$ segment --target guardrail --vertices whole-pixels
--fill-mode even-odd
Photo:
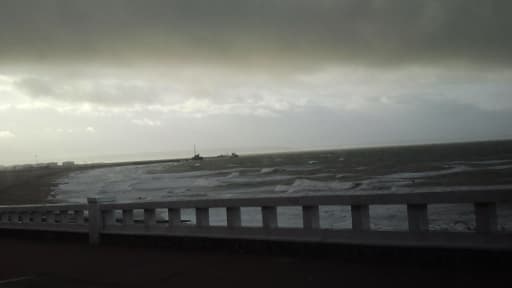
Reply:
[[[261,240],[378,245],[453,247],[484,249],[512,249],[512,233],[497,230],[497,203],[512,202],[512,190],[508,189],[494,190],[383,194],[283,196],[265,197],[197,199],[119,203],[101,201],[101,199],[89,198],[87,204],[41,205],[0,206],[0,229],[15,229],[61,231],[88,233],[91,244],[99,244],[101,235],[110,234],[178,236],[235,239],[254,239]],[[473,203],[476,228],[474,232],[442,232],[429,230],[428,206],[435,204],[458,204],[461,203]],[[405,205],[407,210],[408,231],[373,231],[370,227],[370,210],[372,205]],[[351,206],[352,229],[325,229],[320,227],[320,218],[319,207],[324,205],[335,206]],[[302,227],[294,228],[280,226],[276,208],[289,206],[302,207]],[[250,227],[242,224],[242,211],[243,207],[258,207],[261,211],[262,222],[260,227]],[[214,208],[223,208],[226,212],[226,224],[221,226],[210,225],[210,211]],[[196,220],[194,224],[182,222],[182,209],[194,209]],[[157,212],[165,211],[168,216],[157,220]],[[142,217],[134,217],[136,211]]]
[[[56,205],[27,205],[5,206],[0,206],[0,229],[12,229],[33,230],[54,231],[77,232],[88,233],[87,212],[89,208],[87,204],[58,204]]]

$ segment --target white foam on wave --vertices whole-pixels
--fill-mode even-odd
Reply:
[[[279,192],[292,193],[305,192],[309,192],[313,191],[316,192],[337,191],[344,190],[352,188],[354,184],[349,182],[329,181],[317,181],[305,179],[297,179],[290,185],[277,185],[273,191]]]
[[[157,167],[153,166],[130,166],[102,168],[72,173],[58,182],[58,186],[52,194],[53,201],[78,202],[84,202],[87,197],[101,196],[106,197],[115,197],[120,201],[127,201],[145,199],[156,199],[167,198],[171,195],[183,195],[219,193],[217,188],[232,185],[246,191],[257,193],[259,191],[273,191],[273,186],[264,188],[267,182],[276,182],[289,180],[295,178],[295,176],[278,173],[255,173],[258,169],[239,168],[235,169],[190,171],[177,173],[162,173],[166,167]],[[236,188],[224,188],[222,193],[239,193]],[[271,171],[284,171],[278,168],[271,168]]]
[[[308,177],[314,178],[318,178],[329,177],[336,176],[335,174],[329,173],[320,173],[318,174],[311,175]]]
[[[295,179],[296,177],[292,175],[277,175],[271,174],[273,175],[252,175],[246,176],[232,177],[221,179],[222,183],[231,184],[256,184],[266,182],[271,182],[282,181],[291,179]]]
[[[490,167],[487,169],[496,170],[503,170],[512,168],[512,165],[501,165],[497,166]]]
[[[234,172],[226,176],[226,178],[232,178],[239,177],[240,175],[240,173],[238,172]]]
[[[480,164],[485,165],[500,164],[505,163],[512,162],[512,159],[500,159],[498,160],[491,160],[473,161],[466,161],[460,160],[461,161],[456,161],[446,162],[449,164]]]
[[[448,169],[431,171],[419,172],[407,172],[397,173],[381,176],[379,177],[386,178],[391,178],[408,179],[421,178],[437,176],[450,174],[462,172],[470,170],[472,170],[472,168],[462,165],[458,165],[452,167]]]
[[[193,182],[193,186],[208,187],[214,187],[224,185],[223,183],[214,178],[198,178]]]
[[[276,185],[274,189],[275,192],[288,192],[288,191],[290,187],[290,185]]]
[[[260,172],[262,174],[268,173],[285,172],[297,172],[310,171],[315,170],[321,168],[319,165],[315,165],[311,164],[310,165],[306,165],[294,166],[290,165],[275,167],[266,167],[261,169]]]
[[[57,181],[58,186],[53,194],[59,201],[82,202],[88,197],[97,196],[115,197],[119,201],[130,201],[195,198],[202,197],[214,198],[255,196],[317,193],[323,194],[348,193],[377,193],[430,192],[476,190],[512,187],[512,185],[503,185],[479,187],[471,186],[433,187],[424,187],[418,188],[410,187],[411,183],[420,181],[424,178],[461,172],[486,169],[506,169],[512,166],[506,163],[502,165],[473,167],[460,164],[448,166],[449,168],[432,171],[394,173],[387,175],[372,177],[355,182],[336,179],[350,174],[336,173],[328,174],[325,169],[314,174],[301,172],[320,168],[305,164],[301,165],[260,168],[239,168],[220,170],[205,170],[175,173],[163,173],[167,169],[155,165],[114,167],[75,172]],[[441,210],[429,207],[429,217],[432,217],[431,228],[438,230],[448,230],[467,231],[473,229],[471,220],[466,217],[466,211],[453,209]],[[383,220],[376,223],[375,229],[403,228],[407,220],[402,221],[403,211],[384,207],[376,207],[373,213]],[[328,218],[329,225],[344,225],[348,218],[337,207]],[[327,181],[315,180],[315,176],[322,177],[331,175],[334,179]],[[451,211],[458,217],[448,221],[445,216]],[[502,218],[505,223],[512,223],[506,219],[512,219],[512,214]]]
[[[268,168],[262,168],[260,171],[261,174],[270,173],[277,171],[277,167],[270,167]]]
[[[336,174],[335,177],[338,178],[342,178],[347,176],[351,176],[355,174],[351,173],[342,173],[340,174]]]
[[[418,179],[430,177],[439,176],[458,173],[463,172],[485,170],[501,170],[508,169],[512,168],[512,164],[510,165],[502,165],[486,167],[471,167],[464,165],[456,165],[448,166],[449,168],[447,169],[431,171],[417,172],[405,172],[397,173],[381,176],[375,178],[408,179]],[[487,163],[499,163],[496,161],[484,161]]]

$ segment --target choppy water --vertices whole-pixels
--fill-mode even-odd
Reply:
[[[198,197],[282,195],[292,195],[322,193],[376,193],[455,190],[477,188],[512,187],[512,141],[480,143],[402,147],[290,153],[243,156],[239,158],[213,158],[199,161],[104,168],[76,172],[62,179],[49,200],[61,202],[84,202],[86,197],[95,196],[115,197],[119,201],[153,200]],[[471,205],[434,205],[429,207],[430,224],[432,229],[470,231],[475,228]],[[406,229],[406,206],[371,206],[371,221],[374,229]],[[349,228],[351,220],[349,207],[321,207],[321,226],[331,228]],[[301,226],[300,207],[279,208],[278,215],[281,226]],[[498,207],[500,229],[512,229],[512,205],[505,204]],[[261,216],[259,210],[252,208],[244,208],[242,221],[248,225],[261,225]],[[211,215],[213,224],[225,224],[225,212],[220,209],[213,209]],[[183,216],[194,223],[193,211],[186,210]]]

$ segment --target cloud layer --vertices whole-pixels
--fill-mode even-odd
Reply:
[[[0,139],[3,139],[14,138],[15,136],[11,131],[5,130],[0,130]]]
[[[76,155],[115,153],[136,153],[189,149],[196,143],[204,147],[289,147],[304,149],[365,145],[425,143],[443,141],[483,140],[512,137],[512,16],[512,1],[506,0],[217,0],[86,0],[1,0],[0,6],[0,154],[5,156],[0,162],[32,162],[36,153],[43,159],[73,160]]]
[[[274,116],[287,111],[300,111],[307,107],[323,107],[337,112],[350,111],[372,111],[387,106],[421,106],[427,103],[456,103],[490,111],[512,110],[511,84],[512,70],[485,71],[457,69],[443,70],[437,68],[403,67],[393,69],[352,67],[337,67],[307,71],[300,70],[280,76],[257,73],[241,73],[227,69],[205,69],[189,71],[185,69],[166,70],[166,77],[140,69],[130,73],[115,74],[101,73],[97,75],[86,73],[76,76],[56,73],[34,74],[30,76],[18,75],[0,81],[0,89],[5,100],[0,102],[0,109],[52,109],[57,111],[74,113],[89,112],[98,114],[113,113],[177,113],[195,117],[224,114]],[[143,120],[150,117],[143,115],[133,124],[154,126]]]
[[[510,65],[512,57],[512,17],[512,2],[505,0],[431,0],[427,1],[417,0],[323,0],[319,1],[299,0],[223,0],[213,1],[201,0],[139,1],[117,0],[106,1],[94,0],[85,1],[73,0],[31,1],[5,0],[0,5],[0,62],[38,61],[43,63],[65,61],[150,62],[154,63],[187,61],[214,62],[271,66],[283,61],[302,64],[338,61],[372,64],[389,64],[445,62]]]

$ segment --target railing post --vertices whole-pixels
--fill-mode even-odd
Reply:
[[[363,231],[370,230],[369,211],[369,206],[367,205],[352,205],[351,208],[352,226],[352,230],[355,231]]]
[[[42,221],[42,213],[38,211],[32,213],[32,222],[35,223],[41,223]]]
[[[263,226],[265,228],[271,229],[272,228],[277,228],[278,226],[277,211],[276,207],[268,206],[263,206],[265,207],[261,207],[262,214]]]
[[[227,223],[227,227],[230,228],[234,228],[241,227],[241,208],[239,207],[226,207]]]
[[[497,220],[496,203],[474,203],[475,216],[476,224],[476,231],[483,233],[495,232],[497,229]]]
[[[319,207],[317,206],[303,206],[302,208],[303,224],[303,228],[306,229],[316,229],[320,228],[319,215]]]
[[[102,227],[102,220],[100,207],[97,198],[87,198],[88,204],[88,210],[89,240],[90,244],[97,245],[100,241],[100,234]]]
[[[182,224],[181,223],[181,209],[177,208],[168,208],[168,226],[170,227],[178,225]]]
[[[133,214],[133,210],[131,209],[123,209],[122,212],[122,224],[125,225],[130,225],[134,223]]]
[[[30,213],[27,211],[23,212],[21,214],[21,219],[22,223],[29,223],[30,221]]]
[[[46,219],[46,223],[51,223],[51,224],[55,223],[55,211],[50,210],[45,213]]]
[[[18,223],[19,221],[19,214],[17,212],[14,212],[10,213],[10,222],[13,223]]]
[[[67,210],[62,210],[59,212],[60,216],[60,220],[61,224],[68,224],[70,220],[68,219],[70,218],[69,211]]]
[[[426,204],[408,204],[407,206],[408,224],[409,232],[421,232],[428,231],[428,213]]]
[[[83,224],[85,223],[84,218],[84,211],[82,210],[75,210],[74,212],[75,220],[77,224]]]
[[[1,222],[4,223],[8,223],[8,213],[6,212],[2,212],[1,215]]]
[[[207,208],[197,208],[195,209],[196,213],[196,222],[197,226],[202,227],[209,226],[209,209]]]
[[[115,215],[115,211],[113,210],[104,210],[103,212],[102,210],[103,226],[112,225],[116,224]]]
[[[62,223],[62,214],[60,210],[59,210],[55,212],[54,213],[54,222],[57,223]]]
[[[156,224],[156,216],[155,209],[144,209],[144,225],[146,229],[148,229],[152,226]]]

